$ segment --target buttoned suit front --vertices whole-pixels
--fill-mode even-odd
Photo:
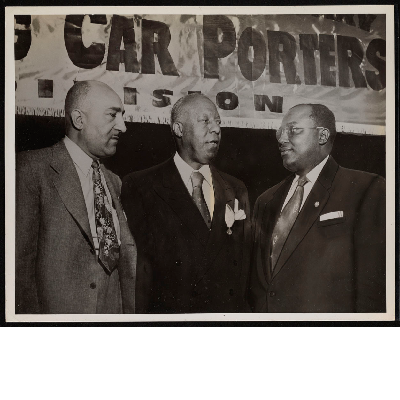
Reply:
[[[211,229],[209,230],[184,183],[172,158],[148,170],[131,173],[123,179],[122,190],[122,202],[127,215],[128,223],[138,245],[138,258],[140,266],[137,272],[137,285],[136,300],[138,312],[153,313],[243,312],[251,310],[245,302],[245,295],[250,257],[250,214],[247,190],[242,182],[210,166],[214,189],[215,203]],[[234,208],[235,198],[239,203],[239,208],[245,211],[247,219],[235,221],[230,236],[225,220],[225,210],[227,204]]]
[[[49,313],[56,314],[73,313],[77,314],[135,312],[134,297],[137,253],[134,240],[129,230],[119,199],[121,181],[114,173],[101,166],[120,224],[120,256],[117,268],[110,275],[98,262],[90,229],[88,216],[80,181],[74,164],[62,140],[50,148],[18,153],[17,158],[16,189],[16,255],[15,274],[16,296],[15,301],[16,313]]]
[[[270,257],[272,232],[294,177],[294,174],[266,191],[257,199],[254,211],[253,228],[253,238],[254,242],[249,293],[252,307],[255,312],[296,313],[323,312],[327,313],[372,312],[385,312],[386,307],[385,274],[385,180],[378,175],[343,168],[338,165],[333,158],[329,157],[302,208],[285,243],[276,265],[272,271]],[[328,213],[335,218],[326,219],[322,216]]]

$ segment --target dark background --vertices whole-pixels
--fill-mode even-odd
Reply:
[[[214,163],[218,168],[242,180],[248,188],[251,206],[262,192],[279,182],[290,173],[283,167],[276,139],[274,130],[258,130],[238,128],[222,128],[222,139],[218,155]],[[175,149],[169,125],[163,125],[144,123],[126,123],[127,129],[126,133],[122,135],[115,155],[104,161],[106,165],[121,178],[130,172],[147,168],[162,162],[174,154]],[[385,177],[385,136],[358,135],[338,133],[336,138],[332,155],[341,166],[376,173]],[[64,136],[64,118],[28,116],[16,115],[16,151],[36,149],[52,145]]]

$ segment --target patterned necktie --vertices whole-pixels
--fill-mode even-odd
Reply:
[[[119,245],[113,221],[111,207],[101,180],[100,169],[100,164],[98,160],[94,160],[92,164],[93,172],[94,201],[95,211],[95,220],[97,235],[99,243],[99,262],[111,273],[116,268],[119,258]]]
[[[274,228],[272,236],[272,242],[271,261],[272,271],[275,267],[283,247],[299,213],[303,198],[304,192],[304,185],[309,181],[307,177],[303,177],[298,180],[297,186],[294,193],[282,211]]]
[[[191,178],[193,189],[192,197],[204,220],[209,230],[211,226],[211,219],[210,215],[209,210],[205,201],[202,188],[202,184],[205,177],[199,171],[193,171]]]

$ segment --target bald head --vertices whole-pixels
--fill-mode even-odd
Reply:
[[[88,81],[80,81],[75,83],[69,90],[66,97],[65,102],[65,113],[66,117],[71,115],[71,112],[75,109],[84,110],[88,108],[88,104],[92,102],[93,98],[100,94],[105,93],[109,91],[115,93],[114,90],[104,83],[99,81],[90,80]]]
[[[66,96],[65,107],[66,135],[92,158],[97,159],[111,156],[115,153],[120,134],[126,131],[126,127],[123,118],[124,108],[120,98],[112,88],[102,82],[96,81],[82,81],[76,83],[69,91]]]

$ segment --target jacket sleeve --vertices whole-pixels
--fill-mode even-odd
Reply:
[[[137,247],[136,287],[135,300],[135,309],[137,314],[151,312],[151,293],[152,289],[153,273],[154,244],[153,237],[148,226],[148,217],[143,197],[141,191],[137,188],[134,180],[131,176],[127,176],[122,180],[121,200],[127,219],[130,231],[135,239]]]
[[[40,311],[36,281],[36,261],[38,253],[38,242],[40,223],[40,191],[37,180],[34,175],[27,153],[17,155],[16,182],[16,248],[15,271],[15,312],[28,314],[39,313]]]
[[[381,177],[377,176],[368,188],[358,211],[354,235],[355,261],[356,297],[356,312],[385,312],[386,308],[386,215],[385,180]]]

